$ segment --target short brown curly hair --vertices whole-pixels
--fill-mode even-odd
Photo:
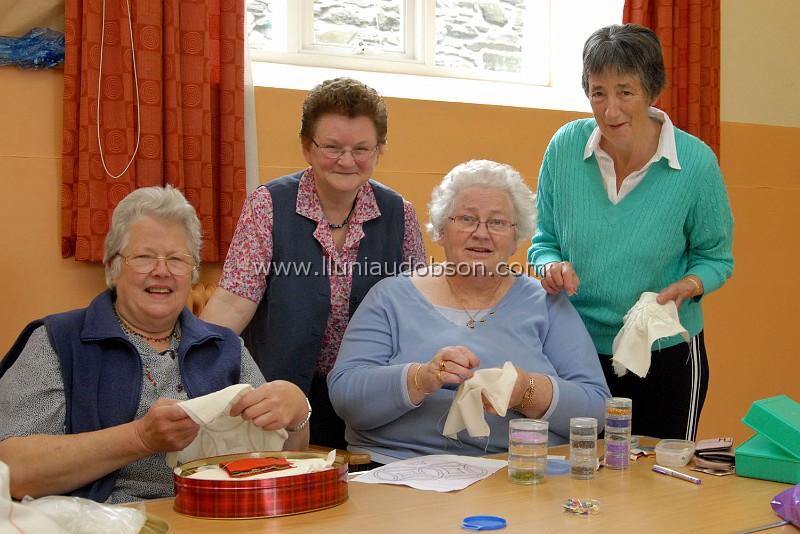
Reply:
[[[371,119],[376,129],[378,145],[382,148],[387,142],[388,120],[388,113],[382,97],[376,90],[352,78],[342,77],[324,81],[312,89],[307,96],[302,107],[301,127],[299,135],[302,142],[306,147],[311,143],[315,134],[315,130],[318,119],[324,114],[337,114],[352,118],[365,116]]]

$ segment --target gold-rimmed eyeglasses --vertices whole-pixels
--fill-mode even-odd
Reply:
[[[485,224],[489,232],[494,234],[501,235],[506,234],[516,225],[510,221],[498,218],[492,218],[485,221],[481,221],[476,217],[469,215],[461,215],[448,218],[453,221],[457,230],[465,232],[472,232],[476,231],[480,224]]]
[[[168,256],[161,256],[144,254],[125,256],[118,254],[132,270],[140,274],[149,274],[156,268],[157,264],[160,260],[164,260],[166,266],[170,273],[176,276],[183,276],[188,274],[196,268],[196,263],[193,257],[187,254],[176,254]]]
[[[365,162],[369,160],[377,153],[378,145],[370,147],[363,147],[347,148],[337,145],[321,145],[312,139],[312,143],[316,146],[325,157],[331,159],[340,159],[345,153],[349,152],[354,160],[360,162]]]

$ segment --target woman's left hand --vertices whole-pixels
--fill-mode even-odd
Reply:
[[[675,302],[677,308],[679,308],[683,302],[703,294],[704,290],[702,282],[696,275],[689,275],[663,289],[658,295],[656,301],[660,304],[665,304],[671,300]]]
[[[523,397],[530,386],[530,377],[529,373],[520,367],[516,366],[517,376],[510,398],[510,402],[508,409],[518,405],[522,402]],[[482,395],[484,410],[488,413],[495,415],[499,415],[489,400],[485,395]]]
[[[298,386],[290,382],[282,380],[276,380],[264,384],[242,396],[232,408],[230,414],[233,418],[240,415],[246,420],[250,420],[257,426],[265,430],[275,430],[288,427],[294,427],[303,423],[308,415],[308,406],[305,396]]]

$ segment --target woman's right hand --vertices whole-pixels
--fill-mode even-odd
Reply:
[[[411,368],[409,375],[409,392],[412,400],[416,405],[428,394],[438,390],[446,383],[460,384],[473,376],[472,370],[480,366],[480,360],[472,351],[462,346],[449,346],[438,350],[430,361]]]
[[[178,401],[174,399],[160,398],[154,403],[143,417],[133,422],[135,431],[143,447],[149,452],[143,456],[160,452],[170,452],[182,450],[192,442],[199,432],[200,426],[178,405]]]
[[[549,294],[559,294],[562,290],[566,292],[567,296],[572,296],[577,292],[580,281],[572,265],[566,261],[561,262],[553,262],[546,265],[544,269],[544,277],[541,281],[543,287]]]

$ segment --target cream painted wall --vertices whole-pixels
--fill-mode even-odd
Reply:
[[[781,126],[800,127],[800,33],[797,26],[800,19],[800,0],[726,0],[722,2],[721,21],[721,120],[726,121]]]

